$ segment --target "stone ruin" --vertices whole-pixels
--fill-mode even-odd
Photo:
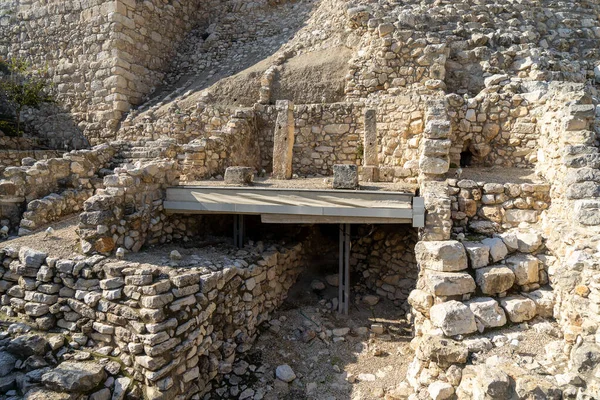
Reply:
[[[221,262],[206,260],[191,267],[179,267],[177,253],[170,260],[153,263],[128,260],[128,255],[156,246],[185,242],[219,221],[165,212],[166,188],[203,181],[250,184],[267,176],[292,182],[308,178],[329,179],[334,187],[348,190],[377,184],[406,185],[425,200],[425,225],[420,229],[374,227],[373,236],[352,241],[351,264],[369,290],[395,303],[412,323],[414,357],[403,382],[385,393],[385,399],[576,399],[600,399],[600,279],[600,120],[598,84],[600,80],[600,5],[594,1],[429,1],[253,0],[106,1],[11,0],[0,3],[0,56],[21,56],[37,68],[49,68],[58,102],[24,114],[24,121],[37,135],[31,138],[9,138],[0,133],[0,234],[8,240],[0,254],[1,320],[20,319],[0,334],[0,392],[9,398],[170,399],[209,399],[223,376],[230,374],[257,337],[259,325],[271,318],[304,268],[315,243],[299,238],[290,243],[258,242],[239,250],[225,250]],[[473,336],[517,326],[526,331],[534,317],[556,322],[560,329],[547,352],[544,377],[501,357],[475,362],[493,343]],[[25,238],[73,215],[77,219],[78,256],[56,257],[33,246],[14,246],[16,235]],[[264,398],[252,389],[234,398]],[[67,348],[91,350],[73,359]],[[50,149],[35,150],[40,140]]]

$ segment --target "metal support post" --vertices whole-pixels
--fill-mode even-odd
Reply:
[[[244,215],[234,215],[234,224],[233,241],[235,246],[239,248],[243,248],[244,244],[244,232],[245,228],[244,223]]]
[[[350,295],[350,249],[351,245],[350,234],[350,224],[340,224],[339,227],[339,276],[338,274],[339,288],[338,294],[339,306],[338,311],[347,315]]]

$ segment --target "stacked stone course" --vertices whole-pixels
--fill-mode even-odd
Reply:
[[[1,251],[0,284],[2,312],[10,316],[17,315],[29,321],[42,330],[60,329],[76,336],[83,334],[83,344],[89,340],[99,346],[112,346],[119,351],[115,353],[136,382],[144,387],[145,396],[150,399],[188,398],[195,394],[202,395],[210,391],[212,381],[231,371],[240,354],[247,352],[256,336],[258,325],[268,320],[271,312],[281,304],[302,268],[302,245],[261,245],[257,247],[248,247],[240,251],[231,250],[227,264],[206,262],[201,266],[182,268],[118,261],[97,256],[72,260],[52,258],[41,252],[26,248],[16,249],[8,248]]]

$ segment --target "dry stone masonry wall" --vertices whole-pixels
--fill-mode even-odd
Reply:
[[[97,256],[72,260],[51,258],[40,252],[26,248],[16,249],[8,248],[1,251],[2,260],[0,286],[2,312],[10,316],[20,316],[41,330],[58,329],[71,335],[83,346],[91,346],[92,352],[110,345],[108,353],[117,358],[125,371],[143,390],[146,399],[181,399],[210,392],[212,383],[233,370],[239,355],[249,350],[260,323],[269,320],[270,313],[281,304],[302,268],[302,245],[266,245],[261,243],[254,247],[248,247],[243,250],[222,249],[218,259],[196,259],[194,265],[183,268],[119,261]],[[104,383],[102,378],[96,384]]]

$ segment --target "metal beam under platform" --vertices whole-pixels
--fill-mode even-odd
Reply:
[[[424,199],[407,193],[383,191],[339,190],[278,189],[247,187],[181,186],[167,189],[167,197],[164,203],[165,210],[170,213],[197,214],[217,214],[260,215],[264,223],[280,223],[377,224],[410,224],[414,227],[424,227]]]

